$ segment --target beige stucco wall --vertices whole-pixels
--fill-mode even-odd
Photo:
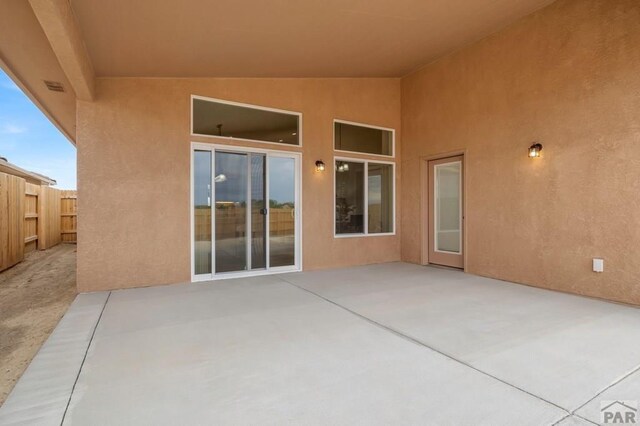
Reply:
[[[89,291],[190,281],[190,142],[226,143],[225,141],[190,136],[190,95],[194,94],[302,112],[303,116],[302,180],[303,218],[303,266],[304,270],[400,260],[400,232],[393,236],[333,239],[333,179],[331,166],[333,154],[333,118],[395,128],[397,141],[396,158],[400,156],[400,79],[97,79],[95,102],[78,102],[77,124],[79,213],[78,236],[78,291]],[[323,159],[328,166],[324,173],[315,172],[314,162]],[[265,144],[248,144],[265,149]],[[401,181],[398,167],[398,190]],[[277,149],[289,149],[276,144]]]
[[[402,259],[417,263],[421,262],[421,233],[416,231],[421,223],[420,157],[466,149],[466,248],[468,272],[547,288],[640,304],[640,82],[640,3],[636,0],[561,0],[479,43],[452,54],[403,79],[402,84],[403,173],[402,204]],[[528,159],[525,151],[534,140],[544,145],[542,159]],[[591,271],[591,258],[604,257],[605,273],[598,274]]]

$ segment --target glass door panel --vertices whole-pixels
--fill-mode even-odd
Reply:
[[[248,154],[223,152],[215,151],[215,175],[214,179],[215,189],[215,273],[241,271],[248,269],[247,236],[248,166]]]
[[[461,162],[453,162],[443,164],[435,165],[435,250],[445,252],[456,253],[460,253],[461,245],[462,212],[461,207],[461,191],[462,171]]]
[[[253,154],[249,154],[250,162],[250,172],[251,178],[250,185],[251,201],[250,205],[251,211],[251,237],[250,242],[251,246],[250,269],[253,270],[266,268],[266,223],[267,207],[265,202],[266,190],[266,181],[265,176],[266,156],[263,154]]]
[[[459,156],[451,157],[428,161],[428,204],[429,208],[428,215],[428,263],[442,265],[457,268],[464,268],[464,248],[463,244],[464,226],[463,208],[464,200],[464,156]]]
[[[193,212],[194,234],[193,248],[194,252],[194,275],[211,274],[212,270],[211,258],[212,250],[211,214],[212,210],[211,203],[211,185],[212,163],[211,159],[212,155],[211,151],[202,151],[196,150],[193,154],[193,162],[194,166],[193,177],[193,196],[194,208]]]
[[[269,158],[268,165],[269,197],[269,267],[275,267],[290,266],[295,265],[296,239],[296,221],[295,217],[296,201],[296,175],[295,171],[296,163],[295,158],[274,156]]]

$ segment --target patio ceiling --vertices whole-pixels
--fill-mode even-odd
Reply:
[[[314,1],[274,0],[248,0],[241,2],[230,0],[188,0],[181,2],[166,0],[111,0],[7,0],[0,3],[0,65],[59,129],[74,143],[76,136],[76,100],[91,101],[94,97],[94,77],[401,77],[442,55],[475,41],[548,4],[554,0],[336,0]],[[64,93],[53,91],[45,85],[47,81],[61,87]]]
[[[168,0],[111,0],[70,0],[97,76],[174,77],[400,77],[444,54],[479,39],[548,4],[554,0],[335,0],[313,1],[279,0],[216,1],[194,0],[179,2]]]

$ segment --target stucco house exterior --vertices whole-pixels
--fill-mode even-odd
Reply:
[[[78,291],[83,292],[398,261],[454,267],[473,274],[616,301],[640,304],[640,257],[635,249],[640,243],[640,4],[634,0],[521,0],[505,2],[424,2],[419,0],[368,2],[187,2],[155,1],[7,0],[0,3],[0,65],[78,149]],[[604,272],[594,272],[594,259],[604,259]]]

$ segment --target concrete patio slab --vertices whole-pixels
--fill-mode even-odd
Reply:
[[[584,418],[597,423],[601,422],[601,403],[604,401],[619,401],[634,400],[640,403],[640,371],[636,371],[605,390],[595,398],[584,406],[576,411],[577,414]],[[640,420],[640,414],[637,419]]]
[[[529,424],[552,423],[567,414],[556,407],[389,332],[274,277],[262,277],[202,284],[114,292],[106,308],[71,401],[65,424],[201,424],[294,423],[317,424],[372,424],[442,422],[484,424],[508,423],[520,418],[522,412],[530,413]]]
[[[341,270],[331,270],[287,275],[282,278],[451,356],[572,411],[578,408],[596,394],[640,365],[640,309],[471,275],[456,271],[398,263]]]
[[[34,370],[49,356],[48,346],[67,346],[63,328],[96,329],[69,353],[60,350],[53,356],[72,360],[77,369],[61,375],[51,367],[41,373],[41,383],[63,381],[51,408],[37,403],[40,398],[32,377],[25,375],[10,398],[11,405],[0,407],[0,423],[5,424],[203,424],[340,424],[581,425],[592,419],[589,404],[572,416],[572,403],[608,396],[606,389],[633,368],[637,345],[633,342],[640,314],[638,309],[466,275],[458,272],[397,263],[344,269],[116,291],[106,294],[80,295],[30,368]],[[622,381],[610,389],[616,398],[637,399],[637,388]],[[103,314],[82,318],[83,300],[95,299]],[[623,332],[631,333],[631,342],[618,342],[615,350],[604,351],[596,343],[608,344]],[[607,327],[618,320],[617,329],[607,333]],[[635,369],[640,366],[640,358],[635,357]]]
[[[570,416],[557,423],[557,426],[593,426],[593,423],[590,422],[586,420],[576,416]]]

